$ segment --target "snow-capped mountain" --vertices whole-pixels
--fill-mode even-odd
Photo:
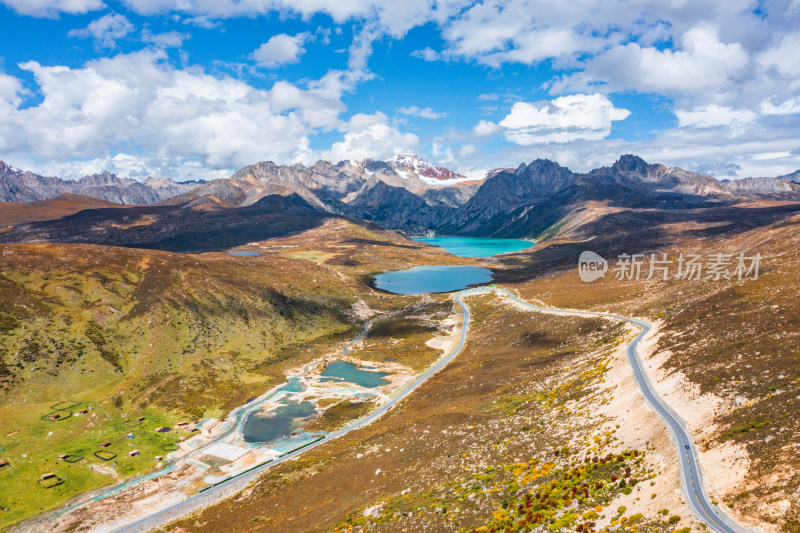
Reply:
[[[416,155],[410,154],[399,154],[386,161],[388,165],[403,177],[415,176],[431,186],[438,187],[455,185],[459,183],[472,180],[464,175],[458,174],[447,168],[435,166],[425,161]]]

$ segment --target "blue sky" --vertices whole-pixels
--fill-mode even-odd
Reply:
[[[800,0],[763,1],[579,0],[571,3],[517,0],[476,3],[459,0],[246,0],[0,0],[0,159],[21,168],[68,178],[105,170],[140,178],[150,175],[177,179],[225,177],[242,166],[264,159],[282,163],[387,157],[407,151],[471,176],[482,176],[487,170],[547,156],[578,171],[612,163],[621,153],[637,153],[649,160],[725,177],[779,175],[800,167]]]

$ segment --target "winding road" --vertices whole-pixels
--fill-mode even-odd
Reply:
[[[423,373],[412,383],[374,412],[337,431],[331,433],[322,439],[210,488],[173,505],[115,530],[118,533],[135,533],[148,531],[163,526],[172,521],[243,490],[262,472],[279,464],[293,459],[306,451],[372,423],[389,411],[437,372],[451,362],[462,350],[466,342],[471,314],[463,298],[474,295],[496,292],[506,296],[527,308],[546,313],[600,317],[623,320],[642,329],[627,348],[627,355],[640,389],[646,400],[665,422],[676,445],[681,466],[681,478],[684,497],[697,517],[708,525],[711,530],[721,533],[742,533],[751,531],[739,525],[717,506],[713,505],[705,489],[698,460],[698,452],[693,443],[685,422],[657,394],[643,368],[637,350],[638,343],[651,331],[652,323],[608,313],[572,310],[543,307],[528,303],[505,289],[489,288],[477,288],[461,291],[454,296],[455,301],[462,311],[463,321],[458,344],[449,354],[441,358]]]
[[[704,486],[702,472],[699,465],[698,452],[690,435],[685,421],[658,395],[643,367],[637,349],[638,344],[652,329],[652,324],[639,319],[625,317],[611,313],[594,312],[543,307],[528,303],[510,292],[504,289],[499,290],[522,306],[539,311],[557,314],[587,316],[617,319],[628,322],[640,328],[640,332],[627,348],[627,356],[638,385],[646,401],[666,423],[676,448],[681,468],[682,491],[685,499],[697,518],[706,523],[711,530],[723,533],[741,533],[753,531],[739,525],[717,505],[713,504]]]

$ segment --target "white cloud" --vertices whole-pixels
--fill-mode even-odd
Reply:
[[[135,28],[124,15],[112,13],[104,16],[91,22],[86,28],[80,29],[73,29],[68,32],[68,37],[92,38],[98,46],[109,48],[114,48],[116,45],[116,40],[123,38]]]
[[[675,111],[680,127],[689,127],[704,128],[724,126],[730,129],[734,135],[741,135],[745,130],[747,125],[755,120],[758,115],[753,111],[746,109],[735,109],[729,106],[711,105],[707,105],[688,110],[677,110]]]
[[[0,106],[11,106],[16,107],[22,102],[21,95],[23,91],[22,86],[19,80],[0,71]]]
[[[420,58],[426,61],[435,61],[441,58],[440,53],[436,51],[429,47],[411,52],[411,56]]]
[[[765,69],[774,68],[782,75],[795,77],[800,76],[800,43],[800,33],[789,34],[781,37],[777,46],[768,49],[759,55],[758,60],[759,64]]]
[[[474,133],[479,136],[488,136],[493,135],[497,133],[503,129],[495,123],[491,121],[484,120],[480,120],[473,129]]]
[[[432,108],[428,107],[424,108],[420,108],[417,106],[411,106],[407,107],[402,107],[398,109],[398,113],[408,116],[417,116],[423,118],[435,120],[445,117],[448,113],[434,111]]]
[[[768,99],[761,103],[760,108],[762,113],[766,115],[783,115],[800,114],[800,96],[788,99],[780,103],[776,104],[774,99]]]
[[[363,159],[367,158],[382,159],[387,159],[399,153],[412,153],[419,143],[418,137],[413,134],[401,132],[393,126],[388,125],[386,115],[380,112],[372,114],[355,114],[348,122],[341,124],[339,129],[344,132],[344,141],[333,143],[332,148],[321,155],[323,159],[336,162],[347,159]]]
[[[164,47],[180,48],[183,44],[184,41],[190,38],[189,34],[176,31],[171,31],[155,34],[151,33],[147,28],[142,33],[142,41],[146,43],[153,44],[157,46]]]
[[[385,32],[396,38],[405,34],[410,28],[431,21],[444,22],[448,16],[467,5],[468,0],[407,0],[400,2],[389,2],[382,0],[201,0],[194,1],[180,0],[123,0],[124,4],[135,12],[146,15],[176,12],[213,19],[263,15],[274,12],[301,16],[307,18],[316,13],[324,13],[330,15],[337,24],[353,19],[378,21]]]
[[[660,50],[650,47],[643,47],[636,43],[616,46],[590,60],[583,71],[568,77],[565,81],[554,86],[554,90],[558,91],[570,88],[579,90],[600,83],[612,91],[631,90],[662,94],[678,91],[696,91],[723,86],[732,83],[735,78],[745,72],[749,59],[748,54],[739,43],[724,43],[720,41],[717,30],[709,26],[703,25],[692,28],[684,33],[681,39],[682,48],[677,50]]]
[[[464,144],[459,150],[458,154],[460,158],[466,158],[476,154],[480,151],[475,145],[471,144]]]
[[[309,36],[305,33],[301,33],[294,36],[286,34],[278,34],[273,36],[266,42],[262,44],[252,54],[254,60],[261,66],[268,68],[273,68],[285,64],[289,64],[298,62],[300,57],[305,51],[303,45]]]
[[[0,0],[0,4],[4,4],[20,14],[41,17],[57,17],[59,13],[78,14],[83,14],[95,10],[102,9],[105,5],[102,0]]]
[[[312,128],[318,127],[328,130],[340,125],[339,114],[345,110],[345,106],[336,98],[329,97],[312,90],[303,90],[285,81],[278,81],[273,86],[270,92],[270,101],[275,111],[280,112],[291,110],[295,112],[302,121]]]
[[[529,145],[539,143],[563,143],[581,139],[585,140],[602,139],[610,134],[612,122],[623,120],[631,114],[629,110],[616,108],[606,96],[599,94],[576,94],[559,97],[551,101],[534,103],[518,102],[513,105],[511,111],[498,125],[504,129],[506,138],[510,141],[522,145]]]
[[[0,106],[0,152],[16,159],[47,159],[57,162],[103,158],[137,147],[152,163],[148,166],[168,176],[189,164],[202,164],[207,169],[235,169],[253,162],[268,159],[285,163],[312,158],[309,140],[319,126],[331,128],[339,124],[335,118],[345,108],[326,84],[304,90],[285,82],[278,82],[269,90],[259,90],[239,80],[211,76],[194,67],[187,70],[176,69],[167,62],[164,50],[151,50],[92,61],[80,68],[50,67],[34,62],[23,63],[19,67],[32,73],[43,99],[38,105],[21,108],[17,94],[20,84],[7,76],[0,77],[0,98],[12,104]],[[370,129],[366,126],[359,131],[357,119],[347,129],[351,143]],[[384,130],[384,140],[392,140],[385,135],[397,130]],[[378,136],[380,124],[371,129]]]

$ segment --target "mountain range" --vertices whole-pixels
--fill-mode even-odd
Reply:
[[[188,237],[174,226],[184,219],[191,219],[195,230],[205,225],[198,221],[205,218],[214,219],[213,227],[223,227],[226,217],[240,224],[250,216],[244,208],[258,205],[258,218],[276,215],[291,206],[295,213],[316,213],[312,218],[336,216],[358,219],[412,234],[432,233],[491,237],[542,238],[580,226],[620,210],[695,210],[766,201],[800,201],[800,172],[772,178],[750,178],[732,181],[650,163],[635,155],[623,155],[615,164],[579,174],[550,160],[540,159],[513,168],[501,168],[490,171],[483,180],[474,180],[443,167],[434,166],[414,155],[402,154],[387,160],[343,161],[335,164],[321,160],[311,166],[262,162],[242,168],[229,178],[207,181],[176,182],[150,178],[142,182],[105,173],[70,181],[19,171],[0,162],[0,200],[7,202],[39,201],[65,194],[80,195],[121,204],[154,205],[150,208],[106,207],[82,211],[56,220],[32,222],[30,213],[0,235],[5,241],[55,240],[77,242],[111,243],[96,232],[79,232],[78,220],[95,228],[114,228],[114,238],[132,245],[164,247],[167,238],[170,249],[206,249],[199,240]],[[261,233],[248,230],[241,237],[251,238]],[[288,203],[276,201],[278,197],[292,198]],[[219,247],[227,240],[215,237]],[[303,226],[295,216],[293,225]],[[187,209],[191,216],[178,214]]]

